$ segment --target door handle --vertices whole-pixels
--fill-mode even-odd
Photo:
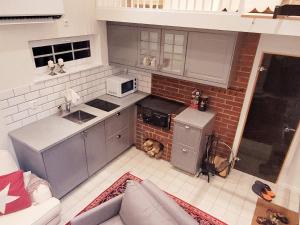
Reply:
[[[187,151],[187,150],[183,148],[182,151],[182,152],[186,153]]]
[[[185,128],[185,129],[189,129],[190,127],[186,125]]]
[[[121,135],[117,135],[117,139],[120,139],[121,137]]]
[[[119,112],[115,115],[120,116],[122,114]]]
[[[261,72],[268,71],[266,70],[268,69],[263,66],[262,65],[259,69],[259,72]]]
[[[291,128],[287,127],[285,129],[284,127],[284,132],[287,133],[293,132],[294,134],[296,131],[296,129]]]
[[[86,138],[88,134],[88,132],[87,131],[83,131],[82,134],[83,137]]]

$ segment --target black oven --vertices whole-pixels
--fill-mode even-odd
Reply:
[[[155,111],[151,109],[143,107],[141,110],[142,112],[142,116],[143,122],[149,124],[166,129],[170,129],[171,115]]]
[[[180,102],[175,101],[159,97],[152,95],[150,95],[136,104],[141,107],[139,111],[144,123],[168,130],[170,129],[172,114],[176,114],[185,108],[184,104]]]

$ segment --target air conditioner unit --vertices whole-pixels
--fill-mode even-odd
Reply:
[[[33,23],[42,23],[46,22],[53,21],[60,18],[64,13],[63,0],[0,0],[0,25],[7,24]]]

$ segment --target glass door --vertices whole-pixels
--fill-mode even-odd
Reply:
[[[185,56],[187,41],[187,32],[183,31],[167,30],[163,30],[162,40],[161,45],[161,56],[160,71],[179,75],[183,75],[185,62]]]
[[[139,33],[139,53],[138,66],[142,68],[156,70],[159,63],[160,51],[160,49],[161,29],[144,28],[140,28]]]
[[[300,114],[300,58],[277,55],[265,54],[263,60],[253,97],[238,153],[238,157],[242,160],[236,163],[236,169],[253,175],[272,182],[276,182],[285,158],[299,122]]]

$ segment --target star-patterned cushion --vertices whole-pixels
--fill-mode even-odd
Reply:
[[[0,216],[21,210],[31,206],[31,200],[29,195],[25,189],[24,184],[23,175],[23,171],[20,170],[3,176],[0,176]]]

